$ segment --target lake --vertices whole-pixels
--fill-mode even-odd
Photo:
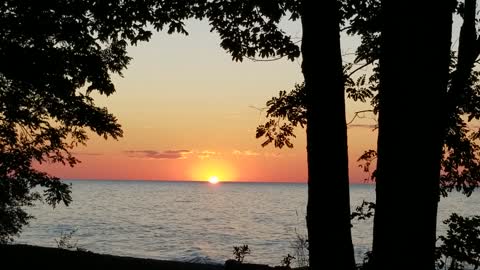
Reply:
[[[305,212],[307,196],[307,184],[273,183],[222,183],[214,185],[203,182],[125,181],[95,181],[77,180],[72,182],[73,202],[68,208],[62,205],[54,209],[46,205],[39,204],[27,211],[36,217],[15,242],[47,246],[57,246],[56,242],[62,234],[76,230],[72,236],[72,240],[77,246],[95,252],[138,257],[210,263],[222,263],[232,257],[233,246],[248,244],[252,253],[246,256],[245,262],[262,263],[278,266],[282,258],[289,253],[293,254],[293,245],[297,235],[305,235]],[[458,193],[453,193],[447,198],[442,200],[439,206],[439,221],[446,219],[452,211],[465,215],[479,214],[480,195],[477,191],[469,199]],[[370,249],[372,238],[372,220],[354,223],[352,233],[357,262],[361,261],[364,253]],[[374,185],[350,185],[352,207],[360,204],[363,200],[374,201],[375,195]],[[445,227],[439,222],[439,234]]]

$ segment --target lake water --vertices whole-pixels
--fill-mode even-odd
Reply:
[[[61,206],[54,209],[46,205],[39,205],[28,210],[36,217],[15,242],[54,247],[61,235],[75,229],[72,239],[78,246],[94,252],[137,257],[213,263],[221,263],[232,257],[233,246],[248,244],[252,253],[244,259],[249,262],[279,265],[282,258],[288,253],[293,254],[292,246],[297,234],[305,234],[305,223],[304,219],[307,195],[307,184],[223,183],[216,185],[197,182],[123,181],[72,181],[73,201],[69,207]],[[439,207],[439,221],[447,218],[452,211],[465,215],[479,214],[480,206],[480,195],[478,191],[469,198],[455,192],[442,201]],[[352,232],[356,258],[359,263],[365,252],[370,249],[372,237],[372,220],[353,224]],[[359,204],[364,200],[374,201],[374,185],[350,185],[352,207]],[[440,221],[439,232],[444,228]]]

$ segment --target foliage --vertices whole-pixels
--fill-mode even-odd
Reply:
[[[447,234],[437,237],[440,244],[436,249],[436,254],[437,258],[436,265],[437,269],[461,270],[466,266],[470,266],[476,269],[480,266],[480,216],[463,217],[453,212],[449,218],[442,222],[448,226]],[[361,205],[356,207],[351,215],[351,219],[364,220],[368,219],[374,216],[375,208],[375,203],[363,201]],[[371,250],[365,254],[362,264],[357,264],[357,269],[369,269],[369,264],[371,256]]]
[[[437,237],[440,244],[436,249],[436,269],[462,270],[465,266],[469,266],[476,270],[480,265],[480,216],[463,217],[453,212],[449,218],[442,222],[448,226],[447,234]],[[356,207],[351,215],[351,219],[364,220],[368,219],[374,216],[375,208],[375,203],[363,201],[361,205]],[[357,264],[357,269],[369,269],[369,263],[372,255],[371,251],[366,252],[362,263]]]
[[[77,242],[79,241],[73,241],[72,238],[75,233],[78,230],[74,229],[69,232],[62,232],[59,239],[55,239],[58,248],[65,249],[69,249],[69,250],[78,248],[77,247]]]
[[[284,257],[281,261],[281,266],[285,267],[290,269],[291,267],[292,260],[296,259],[295,257],[289,254],[286,254],[288,255]]]
[[[354,211],[350,214],[350,219],[352,220],[356,220],[360,221],[362,220],[366,220],[374,216],[375,204],[374,202],[370,202],[363,200],[361,204],[361,205],[356,206]]]
[[[274,97],[267,102],[266,117],[270,119],[264,124],[258,126],[256,130],[256,138],[266,137],[266,140],[262,144],[263,148],[272,142],[274,142],[275,147],[281,148],[286,145],[288,147],[292,149],[293,145],[290,140],[290,137],[295,137],[294,132],[293,134],[294,127],[301,126],[303,129],[307,123],[306,118],[306,95],[304,90],[304,84],[299,85],[297,84],[293,90],[288,93],[284,90],[280,92],[278,97]],[[286,119],[289,122],[285,122]]]
[[[476,270],[480,265],[480,216],[463,217],[453,212],[448,219],[442,222],[448,226],[447,235],[443,235],[438,238],[441,244],[436,249],[437,260],[436,265],[439,270],[443,269],[460,270],[469,265]],[[296,240],[293,246],[297,261],[298,267],[308,266],[308,242],[307,237],[296,233]],[[375,208],[376,204],[373,202],[363,201],[360,205],[356,206],[354,211],[352,211],[350,219],[359,221],[366,220],[373,217],[375,213]],[[361,270],[370,269],[369,263],[372,255],[372,251],[367,251],[363,259],[362,263],[357,264],[357,269]]]
[[[261,144],[263,148],[273,142],[275,147],[281,148],[285,145],[290,148],[294,147],[291,139],[296,137],[293,130],[297,127],[305,128],[307,124],[306,115],[306,94],[303,82],[302,84],[295,84],[294,89],[288,92],[284,90],[280,91],[278,97],[273,97],[266,102],[266,109],[265,107],[267,121],[263,124],[257,126],[256,133],[256,139],[264,137],[265,141]],[[373,92],[376,91],[376,75],[369,76],[369,80],[366,81],[367,74],[364,74],[355,79],[351,76],[360,70],[359,68],[353,70],[354,64],[348,64],[344,66],[345,86],[348,97],[356,101],[360,101],[365,102],[373,97]]]
[[[447,236],[441,236],[437,239],[441,242],[441,245],[437,247],[437,269],[443,269],[458,270],[462,269],[466,266],[470,266],[476,269],[480,266],[480,216],[463,217],[453,212],[448,219],[443,221],[444,224],[448,225]]]
[[[458,62],[453,58],[446,97],[445,116],[444,121],[446,122],[443,133],[444,144],[441,165],[440,191],[442,196],[447,196],[449,191],[455,189],[462,192],[469,197],[480,184],[480,155],[478,141],[480,137],[480,131],[473,127],[472,120],[480,120],[480,94],[479,73],[475,69],[479,53],[478,46],[480,39],[477,35],[475,24],[473,28],[473,38],[468,45],[462,33],[460,39]],[[371,64],[371,70],[352,79],[350,73],[345,73],[346,77],[345,81],[348,97],[356,100],[365,101],[370,100],[374,113],[378,113],[378,88],[379,84],[378,69],[378,59],[380,44],[380,1],[340,0],[343,17],[342,22],[348,34],[360,36],[362,41],[356,52],[356,56],[351,66],[363,63],[360,67]],[[280,90],[279,96],[273,98],[267,102],[267,122],[257,127],[256,138],[267,138],[262,143],[262,147],[274,142],[275,147],[294,147],[290,139],[295,137],[294,128],[302,121],[302,114],[306,115],[304,111],[298,112],[302,105],[297,102],[304,93],[296,87],[290,94]],[[375,159],[377,154],[375,150],[369,150],[362,155],[359,160],[365,162],[361,165],[365,172],[370,173],[370,166]],[[468,20],[461,5],[456,10],[464,19],[464,26]],[[469,46],[474,52],[462,53],[462,49]],[[368,178],[375,179],[375,170]],[[289,118],[294,119],[295,123],[289,122]],[[305,124],[301,125],[302,129],[307,123],[304,117]],[[348,84],[356,86],[349,88]],[[271,111],[279,113],[274,115]],[[452,52],[453,56],[458,52]],[[289,100],[294,101],[290,105]]]
[[[299,19],[299,1],[291,0],[276,1],[252,0],[248,1],[207,1],[204,12],[212,27],[211,30],[217,32],[222,40],[220,46],[232,55],[232,59],[236,61],[242,61],[244,57],[251,58],[258,56],[261,58],[281,57],[285,56],[292,61],[300,55],[300,49],[292,40],[290,36],[286,35],[278,26],[281,19],[289,13],[291,21]]]
[[[308,239],[307,235],[302,235],[295,231],[295,239],[292,244],[292,248],[295,256],[292,256],[291,260],[296,259],[296,266],[300,268],[308,267],[309,263],[309,252]],[[373,217],[375,212],[375,202],[362,201],[361,205],[357,205],[350,215],[351,220],[363,221]],[[357,264],[357,269],[368,269],[368,263],[370,259],[371,255],[371,251],[366,252],[362,263]],[[290,254],[281,261],[283,262]]]
[[[377,80],[376,74],[368,76],[368,82],[366,73],[361,74],[354,80],[353,75],[361,69],[366,67],[370,64],[368,63],[360,66],[352,70],[355,66],[354,63],[350,63],[344,66],[345,90],[348,98],[350,98],[355,101],[359,101],[364,103],[370,100],[374,97],[374,93],[377,89],[376,78]]]
[[[468,122],[480,119],[480,109],[478,105],[480,102],[480,72],[476,71],[472,71],[466,87],[463,88],[464,93],[455,98],[458,103],[454,110],[455,114],[449,115],[447,129],[445,135],[445,144],[443,148],[443,155],[441,176],[442,196],[448,196],[447,192],[454,190],[460,191],[469,197],[480,184],[478,180],[480,177],[480,161],[478,158],[480,155],[480,147],[478,143],[480,138],[480,130]],[[451,73],[452,75],[456,72],[458,64],[456,54],[452,53]],[[451,86],[449,93],[454,90]]]
[[[0,242],[8,242],[21,232],[21,228],[33,217],[23,210],[41,200],[55,207],[59,202],[67,205],[71,202],[70,187],[55,177],[35,169],[33,164],[56,163],[73,166],[80,161],[71,152],[76,146],[85,144],[88,139],[88,130],[105,138],[120,138],[123,134],[117,119],[104,108],[96,106],[91,94],[95,91],[103,95],[111,95],[115,90],[110,74],[121,75],[130,60],[126,51],[127,45],[148,40],[152,33],[146,28],[149,21],[156,30],[167,29],[169,33],[177,32],[186,33],[181,20],[194,16],[198,5],[184,5],[186,1],[170,1],[163,3],[156,1],[143,1],[139,2],[119,0],[98,1],[94,0],[50,0],[40,1],[29,0],[25,1],[4,1],[0,7]]]
[[[452,51],[452,59],[450,67],[450,80],[447,99],[452,103],[446,122],[443,152],[441,164],[440,191],[442,196],[446,197],[450,191],[455,190],[463,192],[466,196],[470,196],[474,190],[480,186],[480,129],[476,128],[472,121],[480,119],[480,72],[474,69],[463,68],[466,64],[475,67],[477,63],[475,61],[480,51],[472,47],[473,52],[460,60],[459,52]],[[361,42],[356,51],[356,56],[353,62],[344,65],[345,85],[347,96],[355,101],[365,102],[370,101],[374,113],[378,113],[378,89],[379,85],[378,66],[378,59],[380,31],[379,16],[381,9],[380,1],[376,0],[363,1],[359,0],[340,0],[341,5],[343,30],[350,35],[360,36]],[[279,96],[267,101],[266,114],[267,121],[257,127],[256,138],[265,138],[261,146],[266,146],[273,142],[275,147],[281,148],[284,146],[293,147],[292,138],[295,138],[294,129],[299,126],[303,129],[306,125],[305,98],[303,84],[295,86],[290,92],[280,91]],[[371,171],[370,167],[376,156],[376,150],[368,150],[358,159],[363,163],[359,166],[370,175],[366,180],[375,180],[375,170]],[[456,12],[462,16],[464,11],[463,4],[459,3]],[[465,74],[466,79],[458,79],[460,73]],[[367,67],[371,67],[361,74],[356,74]]]
[[[292,244],[293,254],[294,252],[294,257],[296,260],[296,266],[300,268],[309,266],[309,247],[308,236],[306,235],[302,235],[295,231],[295,239]]]
[[[373,269],[373,267],[371,265],[372,251],[368,251],[366,252],[365,253],[362,262],[357,264],[356,267],[357,270],[364,270]]]
[[[463,217],[453,212],[449,218],[442,222],[448,226],[447,234],[437,237],[440,244],[436,249],[437,260],[436,265],[437,269],[461,270],[468,265],[476,269],[480,266],[480,216]],[[356,207],[351,215],[351,219],[364,220],[368,219],[374,216],[375,210],[375,203],[363,201],[361,205]],[[368,269],[368,264],[371,257],[371,251],[366,253],[362,264],[357,264],[357,269]]]
[[[364,181],[366,182],[371,181],[375,182],[375,172],[377,171],[370,172],[370,167],[377,157],[377,153],[375,150],[369,149],[371,150],[364,151],[364,153],[358,158],[357,162],[360,162],[359,167],[363,169],[364,172],[368,174],[368,176]]]
[[[286,56],[291,60],[298,56],[298,47],[277,27],[281,17],[290,13],[291,15],[288,19],[293,20],[298,19],[302,12],[302,25],[310,26],[314,29],[324,22],[333,22],[325,27],[326,33],[335,35],[338,25],[338,20],[336,14],[338,10],[337,1],[331,1],[325,4],[325,11],[336,15],[322,16],[322,20],[315,22],[316,13],[310,8],[306,8],[311,3],[307,1],[253,1],[226,1],[220,10],[215,16],[221,22],[215,24],[220,26],[220,35],[223,47],[232,54],[234,60],[240,60],[244,57],[250,58],[257,54],[263,58],[269,58]],[[294,137],[294,127],[301,122],[293,124],[286,121],[287,116],[283,114],[282,119],[275,119],[275,108],[273,107],[270,119],[256,130],[257,138],[265,136],[266,140],[261,144],[265,146],[272,142],[278,147],[294,147],[289,138]],[[289,119],[301,119],[306,107],[292,106],[295,111]],[[307,40],[303,39],[302,49],[305,53],[307,48],[311,48],[313,53],[317,47],[313,39]],[[270,102],[274,107],[278,104],[284,103],[290,97],[282,90],[279,98]],[[304,57],[303,70],[305,75],[320,84],[322,83],[309,72],[305,72],[307,62]],[[309,151],[313,154],[309,158],[309,163],[318,158],[322,159],[321,151]],[[312,225],[314,218],[308,218],[307,223],[309,231],[319,229]],[[341,251],[336,248],[332,248],[332,254],[344,253],[342,248],[347,246],[338,244]],[[313,142],[314,138],[310,135],[307,144],[312,145],[318,150],[318,145]],[[351,95],[360,99],[369,93],[361,92],[357,95],[352,91]],[[312,206],[308,208],[309,217],[316,216]],[[319,256],[327,256],[323,254],[316,254],[309,259],[317,261]],[[329,59],[334,63],[341,63],[333,60],[340,60],[339,55]],[[319,120],[317,115],[309,114],[310,120]],[[360,85],[367,83],[366,79],[355,81]],[[353,268],[353,252],[348,262]],[[315,71],[314,61],[310,63],[310,70]],[[309,206],[314,200],[314,196],[309,196]],[[316,175],[311,171],[316,167],[310,167],[310,175]],[[336,43],[328,43],[340,49]],[[343,98],[337,100],[340,104],[344,102]],[[332,239],[331,244],[335,244],[339,241],[333,241],[333,237],[328,240]],[[311,252],[315,250],[311,241]],[[268,28],[261,25],[266,21]],[[348,192],[348,188],[339,192]],[[335,228],[347,228],[342,225]],[[300,117],[294,116],[295,113],[299,113]],[[316,98],[319,94],[311,95]],[[334,222],[341,222],[341,218]],[[253,25],[250,20],[256,21]],[[240,6],[237,2],[243,2]],[[224,9],[228,11],[225,15]],[[213,1],[221,3],[223,1]],[[226,34],[221,33],[225,30]],[[315,103],[319,104],[318,99]],[[266,46],[265,50],[262,46]],[[341,128],[337,130],[341,132]]]
[[[243,262],[246,255],[251,254],[251,250],[249,249],[248,245],[243,245],[241,246],[234,246],[233,249],[233,253],[234,257],[237,262],[241,263]]]

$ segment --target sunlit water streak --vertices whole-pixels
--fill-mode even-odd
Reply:
[[[185,182],[110,181],[72,181],[73,189],[73,201],[70,207],[61,206],[54,209],[42,204],[28,211],[36,217],[15,242],[47,246],[56,246],[55,239],[59,239],[61,234],[77,229],[72,240],[77,241],[77,246],[96,252],[118,255],[174,260],[221,263],[232,257],[232,246],[237,245],[248,244],[253,254],[246,256],[246,261],[274,265],[279,265],[282,258],[288,253],[293,254],[292,245],[297,233],[305,234],[305,223],[304,219],[307,194],[306,184],[223,183],[215,186],[207,183]],[[468,198],[456,193],[441,201],[439,209],[439,220],[446,219],[451,211],[466,215],[479,214],[480,195],[477,191],[472,197]],[[372,237],[372,220],[354,224],[352,231],[356,258],[359,263],[365,252],[370,249]],[[374,201],[374,187],[369,185],[350,185],[352,206],[360,204],[363,200]],[[439,231],[444,229],[443,224],[439,224]]]

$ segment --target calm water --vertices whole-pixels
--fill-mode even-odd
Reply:
[[[305,234],[305,224],[304,220],[307,192],[306,184],[276,184],[224,183],[216,186],[205,183],[185,182],[106,181],[72,181],[73,189],[73,202],[70,207],[59,206],[55,209],[41,204],[29,211],[36,217],[16,242],[47,246],[56,246],[55,239],[59,239],[61,234],[76,229],[73,239],[78,246],[95,252],[129,256],[188,261],[222,263],[227,259],[232,258],[232,246],[237,245],[248,244],[253,253],[244,260],[251,262],[279,265],[282,258],[293,251],[291,247],[297,233]],[[478,214],[480,209],[480,194],[478,192],[468,199],[460,194],[453,194],[448,198],[441,201],[438,220],[448,217],[451,210],[461,214]],[[364,252],[370,248],[372,236],[372,220],[355,224],[352,230],[357,260],[360,261]],[[360,204],[362,200],[374,201],[374,187],[367,185],[351,185],[351,205]]]

